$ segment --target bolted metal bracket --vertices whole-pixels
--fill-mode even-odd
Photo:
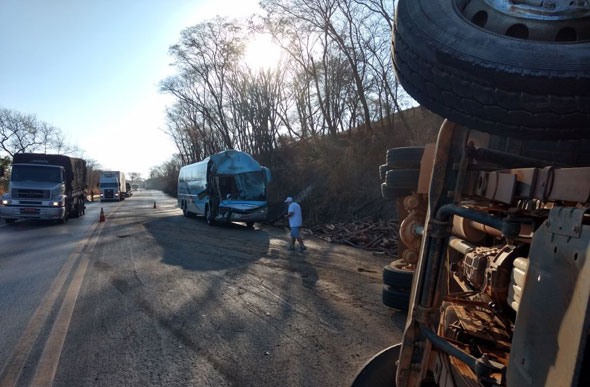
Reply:
[[[581,233],[584,215],[589,208],[559,207],[555,207],[550,210],[548,219],[544,222],[552,233],[572,237],[579,238]]]

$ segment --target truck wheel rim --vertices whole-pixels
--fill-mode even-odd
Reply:
[[[541,2],[532,0],[453,0],[456,11],[474,25],[485,30],[496,34],[518,39],[546,42],[574,42],[586,40],[590,40],[590,6],[587,1],[577,0],[554,0]]]

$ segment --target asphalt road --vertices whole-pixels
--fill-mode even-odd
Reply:
[[[384,308],[380,301],[381,271],[388,259],[359,250],[310,239],[305,253],[287,251],[288,231],[271,227],[249,229],[239,224],[211,228],[201,218],[184,218],[174,200],[157,191],[145,191],[119,203],[88,204],[86,215],[62,225],[28,221],[0,227],[0,362],[0,386],[53,385],[60,386],[347,386],[370,355],[400,340],[406,314]],[[107,223],[98,223],[99,205],[107,212]],[[155,199],[158,209],[151,208]]]

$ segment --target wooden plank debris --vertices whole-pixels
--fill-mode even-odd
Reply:
[[[398,222],[393,220],[374,220],[370,217],[345,223],[324,224],[315,226],[307,231],[313,235],[328,242],[343,244],[370,251],[384,253],[387,255],[395,255],[397,248]]]

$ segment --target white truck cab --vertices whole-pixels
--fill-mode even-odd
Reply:
[[[100,177],[100,201],[117,201],[124,200],[125,196],[126,190],[125,176],[123,172],[117,171],[102,171]]]

